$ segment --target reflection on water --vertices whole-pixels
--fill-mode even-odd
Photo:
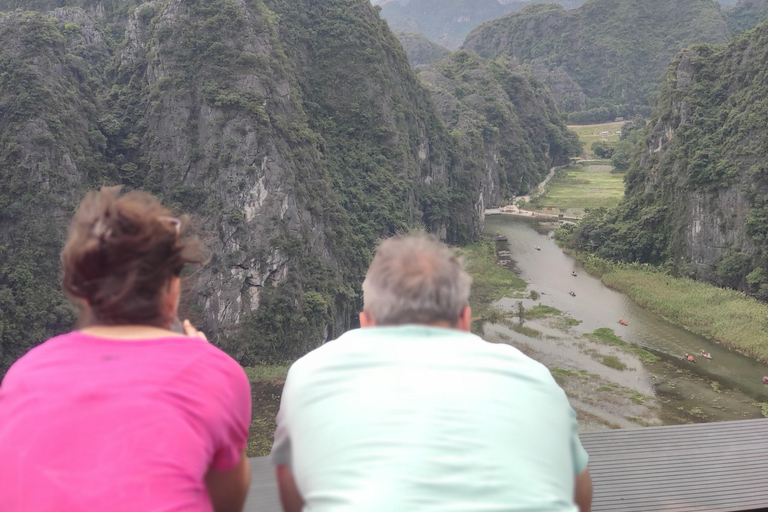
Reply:
[[[529,288],[542,294],[539,302],[556,308],[583,322],[570,332],[575,336],[603,327],[611,328],[626,341],[637,343],[663,356],[669,371],[697,376],[708,387],[713,386],[710,381],[714,380],[723,386],[740,392],[757,401],[768,401],[768,387],[762,383],[762,377],[768,374],[766,366],[672,324],[655,314],[641,308],[625,295],[607,288],[599,279],[586,273],[579,263],[561,250],[548,235],[542,235],[532,228],[533,220],[507,215],[486,216],[485,232],[491,234],[499,233],[508,237],[509,254],[521,276],[529,283]],[[711,353],[713,360],[698,357],[696,365],[680,362],[685,353],[697,354],[702,350]],[[498,305],[510,311],[517,300],[505,299]],[[645,378],[638,378],[640,386],[646,387]],[[619,325],[619,319],[627,320],[628,326]],[[659,371],[658,362],[652,370]],[[575,298],[568,293],[575,292]]]

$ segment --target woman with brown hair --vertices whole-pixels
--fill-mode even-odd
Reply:
[[[0,386],[0,512],[161,511],[241,511],[251,477],[245,451],[251,412],[251,395],[247,378],[238,363],[208,342],[187,320],[182,334],[170,331],[177,317],[182,269],[188,264],[204,262],[200,240],[187,235],[188,217],[174,218],[152,195],[133,191],[121,196],[117,187],[89,193],[74,216],[62,254],[64,291],[82,308],[81,329],[51,339],[33,349],[13,365]]]

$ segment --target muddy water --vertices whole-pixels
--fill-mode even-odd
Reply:
[[[570,378],[564,389],[578,380],[581,385],[575,387],[570,395],[573,403],[588,401],[581,409],[594,415],[605,401],[605,396],[595,397],[595,389],[604,390],[611,385],[656,399],[649,402],[651,410],[627,411],[620,407],[599,416],[614,426],[627,427],[627,418],[642,416],[641,424],[675,423],[760,417],[762,413],[759,403],[768,402],[768,388],[761,380],[768,372],[768,367],[666,321],[662,317],[641,308],[626,296],[604,286],[600,280],[586,273],[577,261],[562,252],[551,238],[536,231],[530,219],[504,215],[493,215],[486,218],[486,233],[507,235],[509,242],[499,244],[499,249],[508,250],[518,272],[529,284],[529,289],[543,294],[536,302],[554,307],[582,323],[569,328],[555,325],[553,321],[529,321],[524,324],[541,332],[539,337],[531,337],[500,324],[485,326],[485,336],[495,341],[512,340],[513,344],[524,344],[548,365],[591,374],[602,385],[589,387],[586,378]],[[656,363],[642,363],[638,358],[619,349],[592,342],[581,336],[602,327],[610,328],[627,342],[639,344],[661,358]],[[506,311],[514,311],[517,302],[522,301],[526,307],[535,305],[530,299],[501,299],[497,306]],[[623,370],[610,368],[599,361],[605,356],[616,356],[628,367]],[[685,352],[696,356],[696,365],[682,361]],[[712,361],[696,355],[702,350],[711,354]],[[619,319],[627,320],[628,326],[619,325]]]

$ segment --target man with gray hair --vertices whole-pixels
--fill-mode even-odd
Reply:
[[[471,281],[452,249],[424,233],[387,239],[380,244],[363,283],[364,310],[360,315],[361,329],[351,331],[303,357],[291,367],[284,387],[272,455],[285,512],[313,511],[399,512],[422,511],[590,511],[592,492],[586,453],[579,442],[575,413],[547,369],[509,345],[490,344],[470,333],[471,313],[468,303]]]

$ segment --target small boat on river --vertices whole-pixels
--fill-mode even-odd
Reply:
[[[707,359],[712,359],[711,355],[703,350],[700,353],[701,356]]]
[[[621,320],[620,318],[619,323],[624,326],[628,326],[628,322],[626,320],[622,319]]]
[[[534,248],[538,251],[542,250],[541,249],[537,244]]]
[[[576,297],[576,296],[575,292],[571,291],[570,290],[569,295],[573,296],[571,297]]]
[[[494,238],[495,243],[496,242],[504,242],[508,241],[508,237],[499,233],[498,232]]]
[[[573,277],[577,277],[577,275],[575,271],[572,271],[571,274]]]

